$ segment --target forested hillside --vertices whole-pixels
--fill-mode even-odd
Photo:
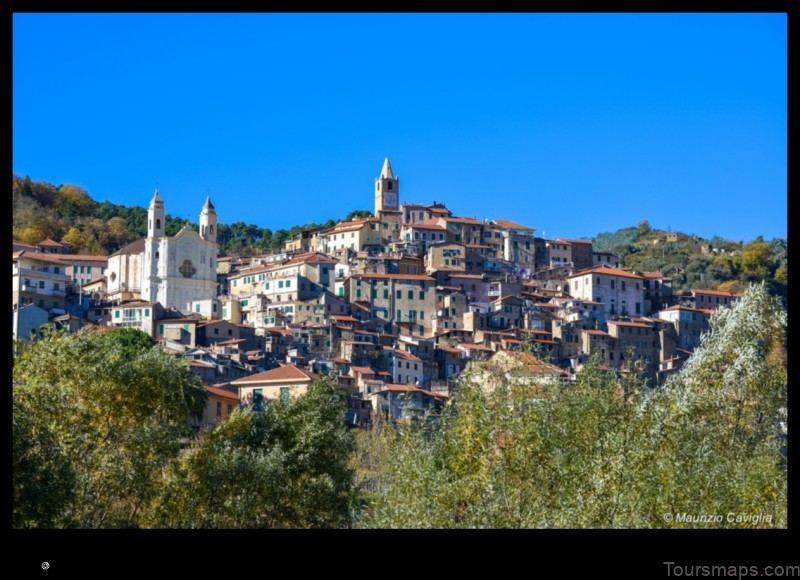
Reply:
[[[82,188],[72,185],[55,185],[45,182],[36,182],[27,177],[21,178],[15,175],[13,179],[13,238],[33,245],[47,238],[66,241],[74,253],[111,254],[127,244],[146,235],[147,211],[145,207],[114,204],[107,201],[97,202]],[[221,255],[255,254],[280,249],[285,241],[304,229],[320,226],[331,227],[336,221],[332,219],[322,224],[309,223],[275,231],[242,222],[227,224],[221,223],[217,229]],[[166,235],[174,235],[187,221],[167,214]],[[344,218],[372,214],[368,210],[354,210]],[[190,222],[196,230],[198,223]]]
[[[624,265],[639,271],[660,271],[673,279],[673,290],[679,292],[693,288],[709,288],[741,293],[749,282],[766,281],[771,292],[785,298],[787,294],[787,241],[780,237],[766,242],[760,237],[749,242],[724,240],[716,237],[709,240],[682,233],[651,229],[646,220],[637,226],[599,234],[593,240],[594,251],[612,251],[620,256]],[[131,242],[146,235],[147,212],[145,207],[114,204],[107,201],[97,202],[82,188],[72,185],[54,185],[13,176],[13,237],[33,245],[47,238],[66,241],[74,253],[110,254]],[[336,222],[332,219],[322,224],[309,223],[275,231],[242,222],[219,225],[218,234],[221,255],[250,255],[280,249],[287,240],[304,229],[321,226],[330,227]],[[166,233],[173,236],[184,224],[186,220],[167,215]],[[372,215],[368,210],[354,210],[343,219]]]
[[[672,278],[674,291],[679,292],[693,288],[704,288],[741,293],[750,282],[766,281],[772,293],[785,297],[787,290],[787,241],[780,237],[766,242],[761,236],[749,242],[724,240],[718,237],[707,239],[681,233],[651,229],[647,221],[643,221],[639,225],[597,235],[593,241],[593,251],[607,251],[619,255],[624,265],[632,268],[636,271],[659,271]]]

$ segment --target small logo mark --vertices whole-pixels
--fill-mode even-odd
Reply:
[[[43,562],[42,562],[41,566],[43,570],[48,570],[50,566],[49,562],[45,562],[47,561]]]

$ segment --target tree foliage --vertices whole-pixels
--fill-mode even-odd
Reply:
[[[28,345],[21,345],[14,363],[13,378],[14,497],[13,522],[15,527],[131,527],[139,525],[142,513],[159,488],[160,475],[180,448],[180,439],[189,433],[189,415],[202,413],[206,394],[197,388],[198,378],[184,363],[152,347],[152,339],[138,331],[125,329],[100,334],[86,330],[73,334],[46,329],[41,339]]]
[[[571,385],[542,382],[534,391],[500,387],[488,395],[482,387],[487,369],[475,364],[462,376],[436,430],[401,424],[391,442],[390,459],[379,469],[382,493],[373,493],[359,515],[359,525],[366,527],[706,527],[784,527],[786,523],[786,466],[783,452],[786,396],[785,309],[761,284],[749,288],[741,301],[715,315],[699,349],[679,374],[673,376],[663,388],[649,389],[636,362],[630,361],[619,375],[592,358]],[[673,519],[680,514],[723,514],[722,522],[702,523]],[[757,513],[771,515],[771,522],[751,519]]]
[[[348,511],[353,474],[348,461],[353,448],[353,437],[343,421],[346,405],[333,380],[323,376],[313,384],[306,395],[286,401],[274,401],[261,412],[247,410],[234,412],[230,419],[203,433],[168,471],[165,485],[156,501],[149,524],[159,527],[202,528],[299,528],[344,527],[348,521]]]
[[[13,224],[13,237],[26,243],[35,244],[49,238],[70,243],[71,253],[110,254],[147,234],[147,209],[139,206],[126,206],[105,201],[96,203],[83,188],[71,185],[54,186],[45,182],[34,182],[28,177],[13,176],[12,198],[14,211]],[[304,230],[320,227],[332,227],[336,221],[331,219],[321,224],[309,223],[275,231],[239,221],[231,224],[219,224],[217,236],[221,255],[253,255],[281,250],[285,242]],[[173,236],[188,223],[197,232],[199,227],[197,223],[167,214],[165,221],[165,231],[168,236]],[[369,210],[354,210],[347,214],[347,220],[353,217],[367,217],[372,215]]]

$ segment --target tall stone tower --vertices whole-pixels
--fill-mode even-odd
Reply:
[[[141,297],[148,301],[156,301],[158,293],[158,282],[163,260],[167,259],[163,253],[165,233],[165,207],[157,189],[149,205],[148,212],[148,234],[145,240],[145,249],[143,259],[143,266],[141,288]]]
[[[210,199],[209,195],[201,211],[199,222],[200,226],[200,234],[203,240],[216,243],[217,227],[217,215],[214,207]]]
[[[148,238],[157,238],[164,237],[165,227],[165,210],[163,201],[159,194],[158,189],[156,189],[153,197],[149,205],[148,212]]]
[[[385,159],[380,176],[375,181],[375,216],[378,216],[380,211],[387,210],[399,210],[399,177],[394,176],[388,156]]]

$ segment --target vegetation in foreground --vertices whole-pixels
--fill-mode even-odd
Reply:
[[[646,390],[635,366],[629,366],[621,379],[592,360],[571,386],[537,384],[513,371],[504,374],[501,386],[488,396],[479,386],[483,368],[477,364],[461,377],[441,419],[389,426],[378,420],[372,430],[349,431],[342,422],[345,402],[331,378],[321,377],[306,396],[268,407],[265,412],[236,411],[229,421],[192,435],[187,420],[205,404],[195,378],[182,361],[171,358],[131,331],[48,333],[15,355],[13,386],[13,526],[18,527],[259,527],[520,528],[785,527],[787,506],[786,425],[786,310],[762,284],[750,287],[740,301],[712,317],[711,329],[690,361],[660,389]],[[682,521],[681,516],[722,515],[722,522]]]

